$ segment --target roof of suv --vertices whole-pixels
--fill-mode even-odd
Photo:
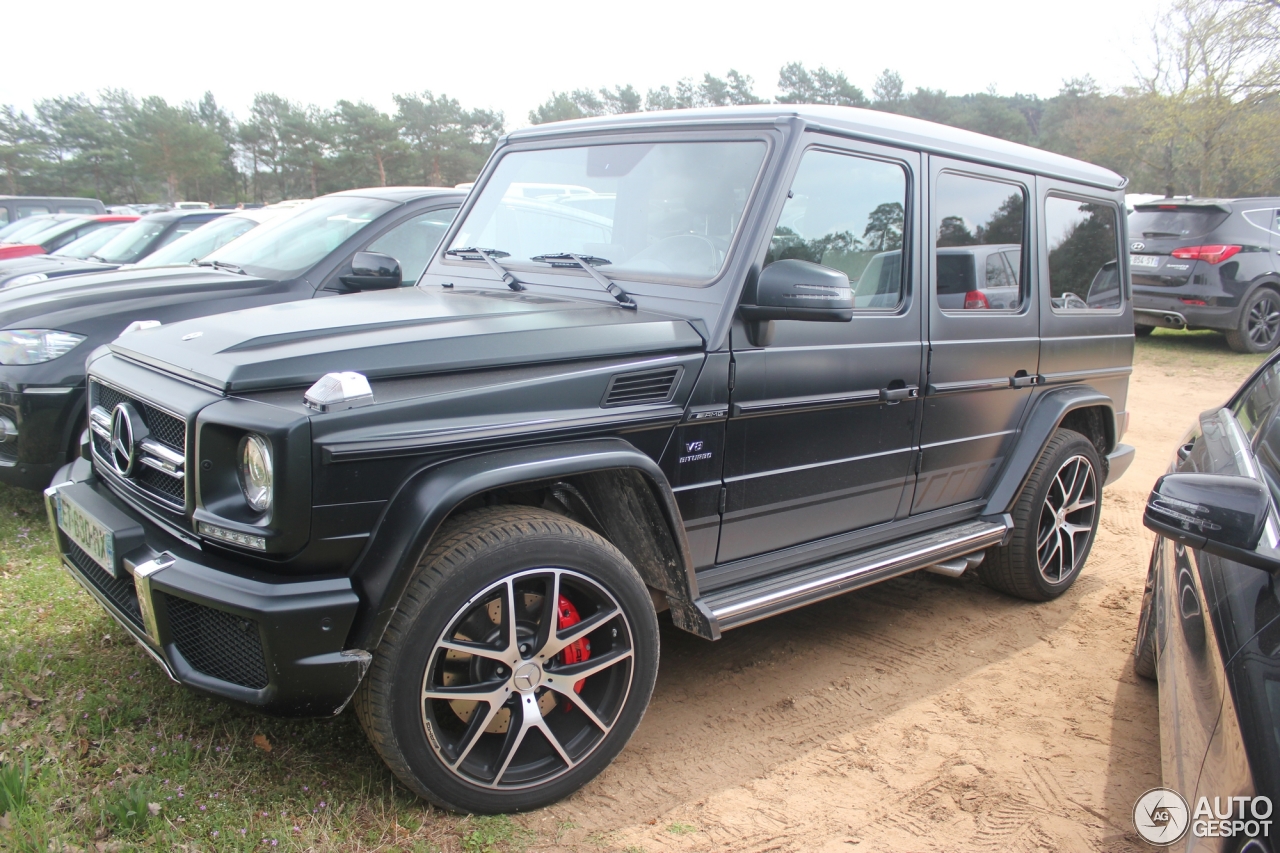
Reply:
[[[405,202],[428,196],[441,194],[456,195],[461,192],[455,188],[449,187],[395,186],[383,187],[360,188],[332,193],[331,196],[351,196],[372,198],[395,202]]]
[[[1148,210],[1171,206],[1182,208],[1191,207],[1213,207],[1231,209],[1230,205],[1243,204],[1261,204],[1265,206],[1275,206],[1280,207],[1280,197],[1258,197],[1214,198],[1204,197],[1196,198],[1176,197],[1172,198],[1157,199],[1135,205],[1134,210]]]
[[[906,145],[933,153],[1062,178],[1107,189],[1122,189],[1128,180],[1107,169],[1082,161],[1012,142],[915,118],[875,110],[819,105],[759,105],[637,113],[582,119],[539,125],[512,132],[508,138],[513,141],[552,135],[604,130],[609,131],[713,123],[726,127],[770,123],[791,118],[799,118],[815,128],[890,145]]]

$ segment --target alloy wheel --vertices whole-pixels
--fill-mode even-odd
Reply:
[[[1056,584],[1071,576],[1083,561],[1094,529],[1098,504],[1097,478],[1092,463],[1084,455],[1075,455],[1066,460],[1060,467],[1049,487],[1041,512],[1037,532],[1037,557],[1040,573],[1046,581]]]
[[[633,638],[630,624],[614,597],[599,582],[568,569],[544,568],[520,572],[495,583],[463,605],[436,642],[429,657],[422,685],[422,719],[429,744],[448,770],[475,786],[507,790],[541,785],[573,769],[594,752],[614,726],[630,691],[634,673]]]
[[[1280,305],[1275,297],[1265,294],[1250,307],[1247,322],[1247,331],[1250,338],[1257,347],[1264,350],[1268,349],[1275,343],[1277,335],[1280,331]]]

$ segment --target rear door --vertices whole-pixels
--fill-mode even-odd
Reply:
[[[1041,334],[1040,373],[1045,387],[1074,383],[1086,384],[1112,398],[1122,425],[1134,348],[1132,307],[1124,265],[1128,255],[1123,250],[1123,212],[1118,201],[1100,191],[1043,178],[1039,179],[1042,250],[1039,261],[1041,299],[1039,307]]]
[[[1034,182],[1028,175],[931,156],[931,204],[928,252],[928,372],[922,419],[921,454],[910,512],[915,515],[978,501],[984,495],[1012,445],[1039,367],[1039,317],[1028,248],[1034,228]],[[1015,294],[997,302],[984,294],[978,278],[986,276],[986,257],[998,252],[1018,264]]]
[[[854,292],[855,316],[849,323],[777,320],[772,341],[752,344],[737,325],[732,336],[734,376],[724,458],[725,502],[717,562],[722,563],[894,520],[912,471],[922,354],[920,302],[910,284],[919,266],[912,254],[916,243],[920,154],[835,140],[815,135],[801,157],[764,263],[794,257],[846,272]]]

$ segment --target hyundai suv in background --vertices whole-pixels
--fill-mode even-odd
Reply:
[[[1179,199],[1137,205],[1129,218],[1130,258],[1136,335],[1147,335],[1156,327],[1218,330],[1224,332],[1230,348],[1241,353],[1262,353],[1275,349],[1280,339],[1280,198]]]

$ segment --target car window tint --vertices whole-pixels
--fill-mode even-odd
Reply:
[[[784,259],[800,259],[846,272],[853,288],[855,309],[893,309],[902,301],[903,285],[902,256],[907,183],[905,171],[900,165],[822,150],[806,151],[771,241],[765,264]]]
[[[9,221],[9,212],[7,208],[0,208],[0,225],[7,225]]]
[[[395,258],[400,263],[403,284],[410,285],[416,283],[449,227],[456,212],[456,208],[434,211],[407,220],[371,242],[367,247],[367,251],[383,253]]]
[[[1260,428],[1267,419],[1275,410],[1280,398],[1280,362],[1276,362],[1265,369],[1249,384],[1231,407],[1233,414],[1251,441],[1255,439]]]
[[[41,205],[17,205],[17,217],[22,218],[34,215],[45,214],[51,213],[50,207]]]
[[[1022,307],[1024,287],[1021,259],[1026,238],[1026,192],[1018,185],[971,176],[943,173],[937,180],[934,246],[935,296],[938,306],[945,311],[986,310],[1014,311]]]
[[[97,214],[98,210],[94,207],[89,205],[83,205],[68,204],[59,206],[59,212],[78,214]]]
[[[155,248],[159,248],[167,245],[186,235],[191,233],[206,223],[187,220],[180,223],[164,236],[162,240]]]
[[[1118,230],[1116,209],[1108,204],[1085,202],[1075,199],[1048,197],[1045,203],[1045,225],[1048,242],[1049,284],[1051,307],[1056,312],[1068,312],[1080,310],[1115,310],[1121,306],[1120,274],[1118,264]]]

